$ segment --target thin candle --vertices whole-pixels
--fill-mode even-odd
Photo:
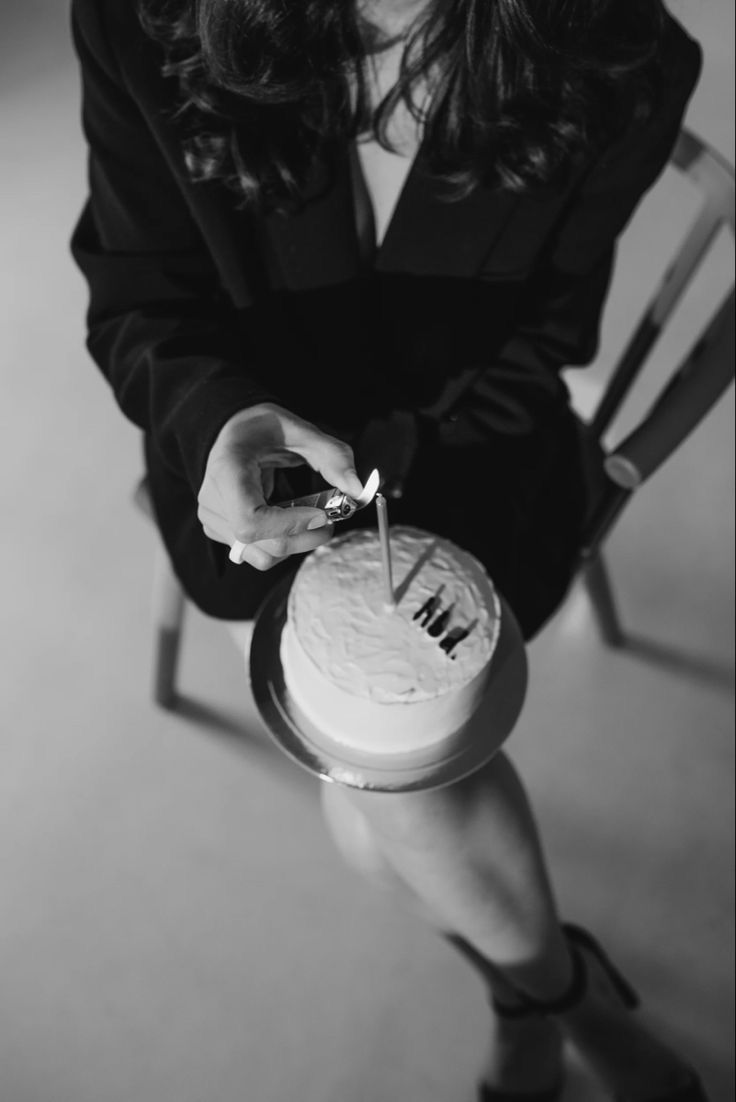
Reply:
[[[385,593],[385,603],[388,609],[395,608],[396,602],[393,584],[387,503],[385,497],[379,492],[375,499],[377,512],[379,536],[381,551]]]

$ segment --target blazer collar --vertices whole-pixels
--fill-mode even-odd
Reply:
[[[303,206],[289,214],[274,213],[263,217],[263,230],[275,255],[276,269],[272,274],[281,286],[294,291],[315,289],[343,283],[357,276],[360,268],[359,249],[354,217],[352,188],[347,150],[339,150],[335,155],[316,164],[307,188]]]
[[[431,178],[425,147],[421,146],[407,176],[382,243],[375,255],[375,271],[432,276],[471,278],[477,274],[496,239],[506,225],[520,200],[517,195],[479,187],[460,201],[443,198],[443,185]],[[278,282],[284,287],[294,291],[322,288],[357,278],[361,272],[360,254],[355,222],[353,190],[348,149],[343,147],[329,160],[317,166],[303,208],[290,215],[270,215],[263,219],[264,231],[275,254]]]
[[[376,269],[380,271],[402,272],[425,276],[471,278],[477,274],[496,239],[505,227],[519,201],[518,195],[478,187],[462,199],[449,198],[446,185],[432,178],[426,149],[422,145],[408,175],[376,258]]]

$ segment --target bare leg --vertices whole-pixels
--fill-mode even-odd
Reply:
[[[501,753],[486,768],[454,786],[428,792],[392,795],[344,789],[344,795],[370,828],[373,846],[441,928],[460,935],[484,956],[511,986],[541,1001],[555,1000],[568,989],[572,974],[570,953],[560,925],[536,827],[524,791],[512,764]],[[591,961],[589,990],[577,1008],[559,1019],[564,1031],[609,1088],[632,1102],[653,1098],[685,1080],[689,1072],[671,1051],[647,1033],[632,1014],[622,1009],[604,973]]]
[[[489,766],[457,784],[437,790],[404,795],[354,791],[348,796],[370,824],[377,845],[393,869],[447,929],[459,933],[505,973],[514,986],[541,999],[557,995],[567,988],[572,974],[569,951],[557,917],[556,907],[532,813],[518,777],[505,755],[499,754]]]
[[[542,1001],[556,998],[567,989],[572,972],[568,949],[561,930],[536,826],[524,790],[510,762],[501,753],[483,771],[449,788],[403,796],[370,793],[329,785],[322,786],[326,817],[332,833],[347,859],[375,882],[398,893],[413,911],[444,933],[461,937],[489,963],[484,975],[493,996],[512,1005],[517,989]],[[688,1079],[688,1068],[620,1006],[599,966],[591,961],[589,992],[578,1007],[560,1019],[563,1030],[611,1091],[630,1102],[645,1102]],[[551,1085],[556,1079],[560,1055],[560,1036],[555,1023],[538,1017],[517,1021],[491,1020],[492,1041],[486,1077],[489,1084],[520,1091]],[[240,654],[247,658],[252,624],[229,624]]]
[[[489,1020],[488,1050],[479,1076],[487,1085],[518,1093],[540,1091],[555,1085],[561,1080],[562,1036],[556,1022],[538,1017],[505,1018],[490,1014]],[[380,890],[388,892],[405,908],[451,942],[456,943],[456,936],[404,881],[390,864],[376,841],[372,827],[343,787],[333,784],[323,784],[321,790],[324,816],[336,846],[348,863]],[[464,943],[459,950],[471,963],[484,982],[489,996],[508,1007],[518,1006],[518,995],[501,972],[484,959],[475,961],[473,948]]]

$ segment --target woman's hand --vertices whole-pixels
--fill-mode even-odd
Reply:
[[[352,450],[349,446],[275,404],[263,403],[238,413],[223,426],[210,452],[198,498],[198,516],[207,537],[230,546],[237,541],[245,545],[240,560],[264,572],[291,554],[307,552],[328,541],[333,529],[322,510],[302,507],[285,509],[268,505],[267,500],[273,491],[275,470],[307,464],[324,477],[327,483],[354,497],[360,494],[362,485],[355,470]]]

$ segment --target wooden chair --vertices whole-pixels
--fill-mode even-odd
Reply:
[[[608,452],[602,441],[707,253],[724,225],[734,234],[734,168],[693,133],[684,129],[673,152],[671,164],[688,177],[700,193],[700,208],[650,303],[610,375],[600,401],[590,421],[581,426],[588,454],[595,456],[604,473],[586,527],[579,566],[603,640],[611,646],[623,646],[625,638],[615,604],[602,549],[604,542],[632,495],[648,480],[696,427],[727,388],[734,376],[734,284],[727,289],[723,300],[685,354],[651,408],[629,435]]]
[[[734,234],[734,170],[720,155],[690,131],[683,130],[673,153],[672,164],[692,181],[701,196],[700,208],[650,303],[608,379],[596,411],[589,420],[581,420],[581,432],[595,493],[585,530],[579,566],[603,640],[611,646],[622,646],[625,642],[603,554],[603,545],[629,500],[691,433],[727,388],[734,375],[734,285],[727,289],[723,300],[685,354],[651,408],[627,436],[610,450],[603,439],[690,283],[722,228],[727,225]],[[153,692],[155,701],[164,708],[176,707],[176,678],[186,600],[161,544],[156,551],[153,612],[156,634]],[[145,513],[152,513],[145,479],[135,491],[135,501]]]

